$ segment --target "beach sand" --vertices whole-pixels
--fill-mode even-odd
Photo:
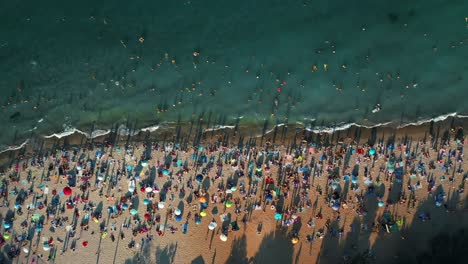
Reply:
[[[3,154],[1,163],[5,165],[1,175],[8,186],[7,193],[9,204],[5,207],[5,198],[1,199],[1,233],[11,235],[2,248],[2,263],[268,263],[339,263],[363,260],[373,263],[411,263],[428,245],[428,240],[440,233],[450,233],[467,226],[468,220],[466,195],[462,190],[468,170],[467,161],[457,161],[468,146],[466,140],[454,141],[467,121],[450,119],[440,123],[411,126],[399,129],[389,128],[364,129],[355,127],[331,134],[316,135],[291,126],[285,132],[281,126],[264,136],[254,137],[244,129],[223,129],[201,133],[199,138],[188,130],[181,131],[179,147],[188,146],[184,151],[165,146],[177,138],[175,130],[160,131],[156,134],[141,134],[130,138],[112,134],[91,140],[77,134],[65,138],[46,141],[34,141],[25,149]],[[88,201],[94,203],[94,212],[102,210],[102,218],[93,221],[92,210],[84,211],[85,202],[79,201],[69,209],[55,213],[55,218],[68,217],[62,224],[43,219],[42,232],[38,233],[31,221],[33,214],[47,215],[45,209],[26,210],[36,196],[36,202],[47,200],[51,207],[53,190],[57,191],[61,206],[65,206],[66,200],[82,194],[78,187],[84,182],[77,177],[77,187],[72,187],[72,196],[65,196],[60,193],[67,185],[67,179],[59,175],[58,166],[54,166],[47,181],[47,171],[50,162],[58,160],[57,165],[67,164],[73,175],[85,146],[85,159],[96,160],[94,172],[89,177],[90,184]],[[132,229],[138,226],[128,208],[110,219],[107,208],[119,203],[120,197],[126,195],[130,197],[137,215],[150,230],[145,233],[132,235]],[[159,187],[161,192],[148,199],[155,207],[150,219],[159,215],[160,221],[151,226],[143,217],[147,211],[143,202],[147,194],[140,191],[140,184],[154,177],[154,188]],[[277,164],[279,159],[267,167],[260,161],[260,151],[275,151],[282,160],[282,170]],[[119,167],[123,170],[123,163],[134,166],[132,173],[122,177],[115,188],[108,188]],[[208,205],[199,225],[195,223],[194,217],[201,212],[200,203],[195,193],[204,190]],[[17,195],[10,193],[15,188],[18,193],[27,192],[33,183],[32,191],[20,205],[23,214],[13,213]],[[389,170],[399,168],[388,167],[386,161],[402,158],[401,184],[395,174],[388,176]],[[233,205],[230,209],[222,202],[228,180],[238,188],[228,196]],[[67,239],[66,225],[72,225],[75,207],[79,213],[75,235]],[[44,167],[30,165],[31,158],[38,153],[49,158]],[[136,195],[127,194],[129,176],[141,176],[136,181]],[[289,174],[289,179],[279,195],[272,195],[272,201],[266,201],[267,193],[263,190],[278,190]],[[11,246],[29,249],[29,255],[21,249],[15,260],[6,256]],[[248,176],[257,166],[249,168],[249,160],[254,162],[255,155],[263,177]],[[68,160],[62,160],[60,150],[54,151],[55,157],[50,156],[53,146],[67,147]],[[156,207],[170,180],[172,186],[167,192],[163,210]],[[187,162],[187,172],[177,175],[182,167],[174,166],[173,159]],[[312,175],[304,181],[303,173],[292,173],[308,165]],[[91,214],[88,229],[81,231],[80,224],[87,213]],[[30,232],[29,241],[15,242],[13,236]],[[151,159],[141,162],[148,153],[143,145],[151,142],[159,142],[151,145]],[[331,208],[329,199],[334,197],[341,201],[337,211]],[[379,223],[385,211],[392,220],[386,226]],[[324,153],[330,162],[325,161],[320,174],[317,164]],[[234,152],[243,136],[245,153]],[[220,240],[223,225],[228,227],[226,243]],[[182,221],[175,221],[174,208],[182,210]],[[197,153],[204,160],[196,167],[192,156]],[[394,158],[390,157],[389,140],[394,139]],[[212,156],[214,160],[213,168],[202,173],[207,164]],[[357,174],[356,192],[351,185],[352,173]],[[207,228],[213,218],[218,226],[212,231]],[[240,198],[240,213],[236,214],[235,198]],[[51,238],[50,251],[44,251],[43,244]],[[98,171],[103,171],[104,182],[97,183]],[[240,230],[232,231],[230,227],[235,220]],[[348,168],[344,165],[352,147],[356,154],[349,155]],[[204,173],[201,184],[196,182],[195,176]],[[255,142],[256,148],[246,148],[247,141]],[[244,162],[244,177],[236,173],[240,168]],[[371,149],[369,142],[377,153],[371,157],[367,155]],[[231,217],[223,223],[220,216],[224,213]],[[449,154],[454,151],[455,156],[445,155],[438,158],[442,150]],[[241,194],[241,182],[250,196]],[[162,224],[166,225],[159,236],[156,229]],[[433,188],[428,192],[429,179],[434,179]],[[339,180],[327,182],[330,175],[335,175]],[[281,213],[282,221],[275,221],[276,212]],[[267,175],[272,177],[273,184],[266,184]],[[96,151],[102,151],[100,160],[95,159]],[[232,149],[234,157],[223,157]],[[210,202],[214,195],[218,196],[218,203]],[[122,228],[122,224],[131,222],[132,227]],[[423,167],[426,172],[424,178],[418,169]],[[435,161],[435,169],[429,169],[431,161]],[[440,195],[441,206],[434,205]],[[252,208],[255,203],[259,203],[259,211]],[[377,206],[379,199],[385,203],[382,207]],[[182,232],[187,219],[188,231]],[[186,187],[190,179],[194,189]],[[185,192],[183,199],[180,191],[183,185]],[[408,189],[408,185],[415,187],[414,193]],[[49,190],[47,195],[42,185],[46,185]],[[57,252],[50,260],[49,252]],[[292,243],[292,238],[298,238],[297,244]],[[405,157],[405,149],[409,150],[409,157]],[[218,159],[223,169],[218,171]],[[168,161],[170,168],[162,167]],[[11,223],[11,227],[5,228],[5,223]],[[27,227],[20,226],[26,220]],[[70,248],[76,242],[75,251]],[[359,168],[352,172],[359,162]],[[288,198],[284,197],[287,188]],[[215,179],[217,173],[222,177]]]

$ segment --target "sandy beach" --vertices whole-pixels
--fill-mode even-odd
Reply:
[[[53,150],[50,140],[40,152],[30,148],[10,155],[2,174],[1,227],[2,235],[2,263],[361,263],[417,263],[432,237],[441,233],[450,234],[466,227],[467,217],[465,187],[467,164],[462,158],[468,142],[463,138],[463,121],[451,121],[395,130],[390,128],[368,129],[351,128],[347,131],[320,135],[292,129],[282,138],[275,139],[275,132],[238,144],[243,134],[230,129],[205,132],[196,146],[157,140],[158,136],[140,135],[125,143],[126,137],[109,135],[90,141],[77,134],[54,142],[59,149]]]

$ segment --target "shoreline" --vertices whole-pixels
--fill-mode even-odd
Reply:
[[[334,128],[308,128],[302,124],[286,124],[282,123],[269,127],[267,121],[262,128],[258,125],[247,126],[231,125],[217,125],[203,128],[204,124],[202,119],[197,123],[177,124],[173,127],[167,125],[156,125],[143,128],[136,131],[123,125],[107,130],[98,129],[91,133],[87,133],[75,128],[65,132],[44,136],[37,136],[26,140],[20,146],[12,147],[0,152],[0,173],[3,170],[8,160],[20,155],[32,156],[39,148],[43,151],[49,151],[63,143],[69,147],[75,147],[88,143],[97,144],[110,143],[116,140],[122,144],[121,140],[126,138],[125,143],[138,142],[150,138],[158,142],[169,142],[184,141],[187,145],[193,136],[192,141],[197,140],[197,136],[190,135],[195,133],[199,135],[198,141],[210,141],[224,137],[241,137],[250,140],[260,138],[277,144],[279,136],[280,143],[284,144],[286,139],[302,134],[302,140],[307,133],[310,137],[316,135],[327,135],[333,138],[344,135],[348,138],[353,137],[353,140],[366,140],[373,133],[385,135],[394,134],[399,137],[405,134],[422,138],[430,136],[431,133],[435,134],[437,128],[449,127],[453,129],[468,127],[468,116],[458,117],[454,114],[449,114],[440,119],[428,120],[408,124],[401,126],[395,126],[395,122],[388,122],[380,126],[363,126],[352,123]]]

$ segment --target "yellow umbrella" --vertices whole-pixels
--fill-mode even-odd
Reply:
[[[205,217],[207,215],[205,211],[201,211],[203,212],[200,212],[200,216]]]
[[[296,244],[300,241],[299,240],[297,237],[293,237],[291,241],[293,245],[294,244]]]

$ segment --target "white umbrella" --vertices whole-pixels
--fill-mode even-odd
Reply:
[[[46,244],[43,245],[43,250],[45,251],[49,251],[50,249],[50,245],[46,243]]]
[[[164,207],[164,203],[163,202],[159,202],[158,204],[158,208],[161,209],[165,208]]]
[[[28,254],[29,253],[29,249],[25,247],[22,248],[22,249],[24,253]]]
[[[148,193],[152,192],[153,190],[153,188],[151,187],[146,187],[145,191]]]
[[[105,178],[101,175],[98,175],[97,179],[100,181],[101,181]]]
[[[214,230],[217,226],[216,222],[211,222],[208,227],[210,231],[211,230]]]
[[[227,240],[227,236],[225,234],[221,234],[220,236],[220,240],[224,242],[228,241]]]
[[[175,216],[176,215],[180,215],[181,214],[181,210],[178,208],[177,207],[174,211]]]

